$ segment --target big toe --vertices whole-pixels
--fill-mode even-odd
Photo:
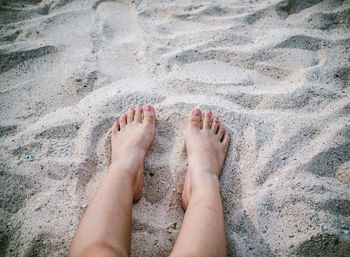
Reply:
[[[144,108],[144,122],[149,123],[150,123],[154,124],[155,122],[155,112],[154,108],[150,105],[146,105]]]
[[[195,127],[200,128],[201,124],[201,110],[197,108],[195,108],[195,110],[194,108],[189,116],[188,121],[188,125],[191,126]]]

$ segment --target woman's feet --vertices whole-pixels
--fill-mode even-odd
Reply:
[[[192,196],[196,191],[200,194],[205,194],[206,191],[213,190],[219,192],[219,179],[221,171],[226,155],[230,139],[229,133],[225,131],[224,125],[220,123],[219,118],[216,116],[212,117],[212,111],[206,111],[202,121],[202,114],[200,109],[194,109],[190,115],[189,115],[186,132],[186,145],[188,157],[188,169],[185,181],[184,189],[182,195],[182,204],[184,209],[186,210],[190,202]]]
[[[224,162],[230,138],[224,127],[220,122],[218,116],[212,117],[211,111],[206,111],[202,121],[202,112],[198,109],[194,109],[189,117],[186,132],[186,145],[189,163],[182,198],[182,205],[186,210],[194,191],[208,190],[208,186],[218,191],[219,189],[219,179],[223,163]],[[112,129],[111,144],[112,148],[110,172],[117,170],[116,167],[121,167],[131,176],[134,182],[134,201],[138,201],[142,193],[142,181],[144,160],[146,152],[154,137],[155,123],[155,112],[152,106],[148,105],[143,108],[140,106],[135,109],[131,107],[127,114],[122,115],[118,122],[114,122]]]
[[[111,146],[112,150],[111,159],[110,172],[114,172],[116,167],[123,167],[122,171],[127,169],[128,175],[132,176],[134,183],[134,201],[138,201],[140,199],[142,192],[142,181],[144,160],[146,152],[154,137],[155,123],[155,111],[153,107],[148,105],[143,108],[140,106],[135,109],[134,108],[130,108],[127,114],[122,115],[119,119],[119,121],[113,123],[111,137]]]

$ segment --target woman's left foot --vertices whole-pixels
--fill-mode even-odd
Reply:
[[[203,122],[201,110],[196,108],[191,113],[188,118],[186,133],[186,146],[188,157],[188,170],[186,175],[182,197],[182,204],[184,209],[186,210],[189,204],[191,197],[195,191],[202,195],[202,199],[204,199],[204,193],[213,188],[219,193],[219,179],[221,171],[226,155],[230,139],[229,133],[225,129],[224,125],[220,124],[219,117],[212,117],[212,112],[208,110],[205,112]]]

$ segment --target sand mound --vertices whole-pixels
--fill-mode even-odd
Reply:
[[[350,256],[350,106],[349,87],[350,81],[349,48],[350,3],[346,1],[297,1],[198,1],[83,1],[49,0],[17,1],[6,0],[0,4],[0,71],[1,77],[0,100],[0,179],[0,256],[65,256],[80,218],[103,177],[109,161],[109,131],[112,121],[133,105],[151,103],[157,111],[156,137],[146,157],[143,198],[133,207],[132,242],[132,256],[165,256],[171,251],[183,219],[180,197],[187,163],[183,137],[186,117],[192,108],[210,109],[221,117],[233,136],[221,178],[229,256]]]

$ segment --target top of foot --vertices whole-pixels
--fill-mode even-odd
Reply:
[[[119,119],[119,121],[114,122],[112,129],[111,141],[112,145],[112,151],[111,162],[113,162],[127,155],[132,151],[139,151],[145,153],[148,148],[154,137],[155,123],[155,112],[153,106],[148,105],[143,108],[140,106],[136,108],[130,108],[128,112],[122,115]]]

